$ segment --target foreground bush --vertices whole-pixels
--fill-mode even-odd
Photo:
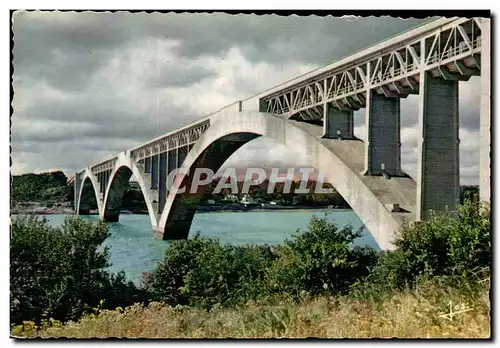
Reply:
[[[479,301],[486,291],[481,285],[488,279],[491,260],[490,210],[476,202],[467,202],[454,213],[435,214],[426,222],[404,227],[395,242],[397,249],[392,252],[377,252],[370,248],[353,246],[360,233],[349,227],[339,228],[325,218],[312,218],[308,230],[277,247],[221,245],[217,240],[196,236],[189,240],[176,241],[166,250],[164,262],[158,265],[144,285],[150,299],[172,305],[191,306],[216,311],[228,306],[240,306],[252,301],[263,301],[269,304],[275,297],[299,300],[307,296],[335,296],[348,295],[352,301],[371,306],[371,310],[383,313],[385,306],[404,291],[437,301],[426,289],[453,292],[472,301]],[[95,306],[101,298],[106,299],[107,308],[140,301],[135,288],[120,276],[112,278],[104,270],[107,265],[107,249],[98,249],[108,234],[105,226],[70,219],[61,229],[49,228],[46,223],[36,224],[27,220],[17,220],[13,226],[11,277],[11,315],[16,319],[39,318],[43,310],[55,318],[74,318],[89,306]],[[447,295],[443,294],[439,301],[439,309]]]
[[[279,337],[300,338],[309,337],[332,338],[357,338],[384,337],[424,338],[445,337],[468,338],[488,338],[491,334],[490,324],[489,283],[481,283],[477,296],[471,299],[457,289],[432,282],[421,283],[413,290],[406,289],[388,298],[379,306],[373,306],[369,301],[354,299],[347,297],[332,297],[322,296],[302,298],[299,302],[286,297],[276,298],[231,308],[220,308],[209,311],[179,306],[173,307],[155,302],[146,307],[138,305],[123,309],[119,308],[113,311],[101,311],[97,314],[87,315],[77,323],[70,323],[64,326],[56,322],[48,322],[42,330],[29,323],[14,327],[10,333],[15,336],[28,337],[70,337],[81,338],[104,337],[157,338],[268,338]],[[454,305],[466,305],[469,311],[457,314],[450,319],[442,315],[449,312],[449,302]]]
[[[192,240],[174,242],[166,252],[165,260],[153,273],[146,287],[151,291],[153,299],[175,305],[179,304],[210,308],[215,305],[229,306],[255,299],[263,299],[276,294],[285,294],[296,298],[305,293],[312,295],[325,294],[335,295],[348,293],[371,301],[380,302],[400,290],[414,285],[417,281],[440,276],[443,281],[459,286],[484,278],[489,274],[478,274],[489,269],[491,261],[491,243],[489,209],[469,200],[458,208],[458,214],[449,212],[434,214],[427,222],[403,227],[395,242],[397,249],[391,252],[379,252],[367,247],[353,246],[361,233],[348,226],[340,228],[326,219],[313,217],[306,231],[276,247],[222,246],[216,240],[195,236]]]
[[[378,256],[373,248],[353,246],[354,241],[361,236],[361,231],[354,231],[349,225],[342,228],[324,218],[313,217],[306,232],[296,235],[277,249],[277,258],[272,264],[268,273],[267,284],[274,293],[284,293],[296,296],[303,292],[313,294],[326,293],[337,294],[346,292],[353,283],[362,279],[369,274],[369,268],[375,265]]]
[[[491,261],[491,236],[490,213],[489,208],[476,202],[467,201],[464,205],[458,206],[458,213],[446,212],[435,214],[427,221],[411,226],[404,226],[395,241],[396,251],[382,255],[379,265],[374,271],[374,275],[399,288],[415,282],[420,277],[446,276],[465,277],[477,277],[477,273],[490,269]]]
[[[123,273],[114,275],[107,272],[109,253],[108,249],[100,247],[109,234],[106,224],[86,221],[75,218],[67,218],[62,226],[57,228],[51,227],[45,218],[31,217],[19,217],[13,220],[11,227],[10,260],[10,308],[11,322],[16,323],[27,320],[39,321],[43,318],[52,318],[60,320],[75,319],[81,316],[83,312],[99,305],[102,299],[106,308],[114,308],[119,305],[128,305],[141,300],[140,295],[132,283],[126,281]]]
[[[208,308],[216,304],[226,306],[256,298],[264,294],[263,280],[266,269],[273,257],[269,247],[265,246],[240,246],[222,245],[215,239],[201,237],[199,234],[188,240],[174,241],[166,251],[164,261],[158,264],[146,283],[145,288],[150,292],[152,299],[175,305],[190,305]]]
[[[305,292],[313,294],[346,292],[350,285],[368,274],[370,266],[376,263],[376,252],[372,249],[351,246],[360,235],[349,227],[340,229],[326,219],[312,218],[307,231],[297,235],[280,246],[273,248],[266,246],[242,246],[220,245],[217,240],[196,236],[189,240],[173,242],[170,248],[166,250],[165,259],[152,273],[146,285],[154,300],[174,304],[190,305],[210,308],[215,305],[229,306],[277,294],[287,294],[295,297]]]

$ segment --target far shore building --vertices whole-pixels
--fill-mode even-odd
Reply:
[[[230,194],[223,199],[226,200],[233,202],[237,202],[238,201],[238,197],[237,196],[233,194]]]
[[[255,199],[247,194],[244,194],[240,202],[243,204],[254,204],[258,203]]]

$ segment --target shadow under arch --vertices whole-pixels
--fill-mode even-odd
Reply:
[[[157,234],[158,230],[154,230],[157,237],[168,240],[175,239],[187,239],[192,221],[195,214],[198,204],[205,194],[211,193],[207,191],[208,185],[199,186],[195,193],[190,193],[195,172],[197,168],[206,168],[216,173],[227,160],[232,155],[242,146],[261,135],[258,134],[243,132],[229,134],[214,141],[208,146],[204,150],[189,167],[189,173],[183,176],[182,182],[176,187],[180,189],[185,188],[184,193],[180,194],[176,194],[177,189],[174,187],[168,195],[164,211],[167,209],[170,213],[165,227],[160,230],[169,232]]]
[[[76,208],[78,215],[89,215],[91,210],[95,210],[97,209],[100,214],[101,208],[97,189],[96,184],[90,175],[86,175],[80,188],[79,194],[78,205]]]
[[[137,179],[144,201],[146,205],[151,224],[154,229],[157,224],[156,212],[153,207],[150,193],[136,164],[129,160],[125,160],[119,159],[119,161],[110,175],[110,180],[105,192],[101,216],[101,220],[109,222],[118,222],[122,206],[124,194],[129,187],[129,182],[132,175]]]
[[[166,203],[157,225],[153,229],[156,236],[163,239],[187,239],[197,204],[202,197],[202,193],[186,194],[190,189],[189,185],[196,167],[204,167],[216,170],[239,148],[247,142],[260,136],[264,136],[273,140],[296,152],[302,158],[307,158],[307,164],[324,173],[332,185],[352,208],[372,235],[381,249],[394,249],[393,240],[403,221],[413,219],[416,194],[416,182],[410,177],[393,177],[389,181],[380,176],[363,176],[365,143],[359,139],[349,140],[328,139],[322,137],[322,127],[254,111],[244,112],[233,110],[211,116],[211,125],[189,152],[182,166],[189,169],[189,175],[185,176],[182,185],[173,188],[168,195]],[[405,213],[391,211],[395,203],[407,209]],[[185,193],[177,194],[182,187],[186,187]]]
[[[103,206],[103,220],[107,222],[118,222],[121,210],[124,194],[128,190],[129,186],[129,181],[133,173],[131,169],[126,166],[121,166],[114,171],[114,175],[111,176],[111,178]]]

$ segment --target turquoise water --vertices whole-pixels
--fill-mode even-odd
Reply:
[[[191,236],[198,231],[204,236],[218,238],[221,243],[236,244],[280,244],[286,239],[291,237],[298,229],[304,231],[307,227],[310,219],[313,215],[324,216],[325,211],[319,210],[305,211],[279,211],[223,212],[197,213],[194,217],[190,232]],[[106,240],[105,244],[110,247],[111,255],[110,260],[113,265],[109,268],[114,271],[124,270],[128,278],[136,282],[140,279],[141,273],[153,269],[156,262],[161,260],[170,242],[154,239],[148,215],[122,214],[119,222],[109,223],[111,236]],[[335,210],[330,212],[327,218],[341,226],[349,224],[357,229],[364,225],[352,210]],[[363,235],[356,244],[378,247],[372,236],[364,229]],[[57,226],[64,221],[65,215],[46,215],[47,218],[52,225]],[[87,219],[98,220],[98,216],[83,216]]]

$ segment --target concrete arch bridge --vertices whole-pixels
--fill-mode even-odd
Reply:
[[[309,164],[324,173],[331,183],[355,211],[382,249],[392,249],[394,236],[403,221],[419,221],[427,218],[429,210],[441,210],[459,203],[459,126],[458,83],[476,75],[481,75],[480,148],[480,195],[482,200],[490,201],[490,19],[442,18],[416,28],[322,68],[301,76],[248,99],[234,103],[198,121],[118,154],[75,174],[75,211],[80,214],[88,214],[90,198],[96,196],[100,218],[105,221],[118,221],[121,203],[131,175],[136,177],[144,196],[154,234],[161,239],[187,239],[196,207],[203,195],[203,191],[179,193],[175,187],[168,193],[167,182],[168,174],[181,168],[189,169],[180,186],[189,188],[197,168],[208,168],[216,172],[228,158],[244,144],[260,136],[268,137],[309,159]],[[416,93],[420,98],[419,120],[418,173],[416,178],[409,177],[401,168],[400,115],[400,99]],[[366,109],[366,141],[358,140],[353,133],[353,110]]]

